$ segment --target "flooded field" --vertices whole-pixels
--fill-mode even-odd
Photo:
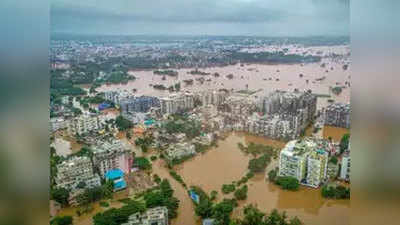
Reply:
[[[64,156],[64,157],[77,152],[82,148],[82,144],[77,143],[76,139],[71,137],[67,135],[65,130],[60,130],[55,133],[54,137],[54,141],[52,142],[50,146],[54,147],[56,150],[56,154],[60,156]]]
[[[346,81],[350,82],[350,74],[349,70],[343,70],[343,63],[325,59],[322,63],[299,64],[267,65],[263,64],[235,65],[223,67],[215,67],[200,69],[198,70],[212,74],[203,76],[188,74],[188,72],[195,69],[177,69],[178,76],[174,77],[170,77],[166,76],[164,81],[162,76],[154,75],[152,70],[146,71],[131,71],[128,73],[138,78],[126,84],[110,85],[104,85],[98,88],[97,91],[122,90],[132,91],[133,89],[137,90],[136,94],[143,95],[166,96],[169,92],[154,89],[151,85],[160,84],[168,87],[181,81],[181,90],[196,91],[211,89],[219,89],[223,88],[237,90],[235,91],[246,89],[247,84],[249,90],[254,90],[265,89],[266,91],[279,89],[292,91],[296,88],[300,90],[306,90],[311,89],[314,93],[328,95],[337,102],[349,103],[350,95],[350,88],[344,88],[341,94],[336,95],[330,92],[330,87],[340,86],[344,86]],[[320,98],[318,102],[319,108],[326,106],[328,98]],[[193,85],[185,85],[183,80],[194,79]],[[196,81],[196,78],[205,78],[203,83]],[[233,74],[233,79],[226,78],[228,74]],[[212,76],[214,73],[218,73],[219,77]],[[324,63],[324,67],[320,66]],[[324,79],[317,81],[320,78]]]
[[[239,207],[234,211],[233,217],[241,217],[241,209],[248,204],[256,204],[263,212],[268,212],[275,208],[281,211],[286,211],[289,216],[298,216],[306,225],[334,225],[338,224],[343,225],[349,224],[349,218],[350,200],[330,200],[322,198],[319,189],[301,187],[299,191],[295,192],[281,190],[278,186],[268,182],[265,178],[265,174],[261,172],[247,182],[249,189],[247,199],[239,202]],[[182,177],[188,186],[195,185],[202,187],[205,191],[209,193],[213,190],[218,191],[218,200],[232,195],[222,195],[221,188],[223,184],[229,184],[233,181],[237,181],[247,173],[248,162],[252,157],[241,152],[237,146],[239,142],[246,144],[251,142],[274,146],[280,150],[286,143],[261,137],[254,136],[239,132],[235,132],[229,134],[225,140],[220,140],[217,146],[175,167],[175,169]],[[175,191],[174,194],[180,201],[178,217],[170,221],[172,225],[182,225],[191,224],[201,225],[201,220],[194,214],[194,206],[186,191],[181,184],[171,177],[164,161],[159,159],[153,162],[152,170],[153,174],[157,174],[162,178],[167,178]],[[57,215],[69,215],[74,216],[74,224],[85,225],[92,225],[92,216],[109,208],[100,207],[99,203],[95,203],[91,212],[78,217],[76,214],[76,208],[70,207],[61,210]],[[123,204],[116,200],[128,197],[129,190],[117,193],[110,202],[110,207],[120,208]],[[269,168],[274,167],[278,161],[274,159]],[[152,150],[145,155],[153,154]]]
[[[59,216],[72,216],[73,218],[73,222],[74,224],[83,225],[91,225],[93,224],[92,217],[98,213],[106,210],[112,208],[119,208],[123,206],[123,203],[122,203],[117,200],[122,199],[128,197],[128,192],[127,190],[115,193],[112,200],[108,200],[107,202],[109,203],[109,207],[104,207],[100,206],[99,202],[92,204],[93,208],[91,211],[82,215],[78,216],[77,215],[76,211],[78,210],[78,207],[69,207],[61,209],[57,214]]]
[[[328,139],[328,137],[332,137],[333,140],[337,142],[340,142],[341,139],[344,134],[350,133],[350,130],[345,128],[336,127],[328,126],[324,126],[323,131],[323,137],[326,139]]]
[[[330,200],[322,198],[319,189],[315,189],[302,187],[298,192],[285,191],[265,180],[265,173],[257,175],[248,182],[249,189],[247,200],[239,202],[239,206],[234,212],[234,216],[240,216],[240,212],[242,207],[247,204],[255,204],[263,211],[268,212],[275,208],[287,212],[289,216],[297,216],[308,225],[316,225],[323,224],[328,225],[341,224],[349,224],[349,212],[350,200]],[[219,142],[217,147],[184,163],[176,168],[177,172],[181,175],[188,186],[195,185],[202,187],[205,191],[209,193],[213,190],[218,191],[220,200],[224,197],[220,191],[223,184],[228,184],[235,180],[239,180],[247,171],[247,165],[251,156],[247,156],[240,151],[237,146],[238,141],[247,144],[251,142],[274,145],[281,148],[285,143],[270,140],[241,133],[233,133],[225,139]],[[181,202],[178,218],[172,222],[174,225],[183,224],[194,224],[199,222],[193,217],[193,206],[185,191],[178,183],[174,181],[172,186],[176,187],[176,194],[185,200]],[[162,172],[167,169],[155,167],[156,173],[164,173],[165,178],[169,176],[168,172]]]

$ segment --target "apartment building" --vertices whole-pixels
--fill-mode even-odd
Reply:
[[[194,95],[190,93],[181,93],[179,94],[175,94],[168,97],[161,98],[160,101],[161,113],[164,114],[173,114],[184,110],[193,109],[194,107]]]
[[[110,91],[104,92],[105,99],[109,101],[114,102],[116,105],[120,105],[121,102],[126,99],[132,96],[132,94],[125,90],[123,91]]]
[[[306,176],[306,172],[307,166],[306,168],[307,156],[308,152],[306,149],[306,143],[299,144],[297,140],[294,140],[287,143],[284,149],[280,152],[279,163],[279,176],[290,176],[295,178],[301,182]]]
[[[104,128],[104,120],[102,117],[95,115],[96,116],[88,115],[80,115],[82,116],[75,117],[70,119],[67,123],[68,129],[68,133],[71,135],[79,134],[80,135],[90,132],[95,131],[97,131]]]
[[[322,149],[318,149],[314,151],[311,151],[307,158],[307,172],[306,181],[305,185],[317,188],[317,187],[321,186],[319,185],[324,182],[324,180],[327,176],[328,154],[329,153]]]
[[[60,117],[54,117],[56,118],[51,118],[50,121],[50,128],[52,132],[54,132],[58,130],[67,128],[68,124],[66,120],[64,118]]]
[[[87,157],[74,157],[63,162],[57,165],[57,175],[55,179],[56,185],[59,188],[64,188],[72,191],[78,189],[78,185],[83,182],[85,188],[90,188],[102,185],[101,184],[101,180],[99,176],[93,172],[93,168],[91,160]]]
[[[223,103],[225,100],[227,96],[227,93],[224,91],[211,90],[207,91],[200,93],[200,100],[203,106],[212,105],[217,106]]]
[[[193,144],[188,143],[184,142],[180,142],[169,146],[168,149],[166,149],[164,154],[166,159],[170,161],[171,161],[183,158],[184,157],[196,154],[195,147]]]
[[[284,149],[281,151],[279,161],[279,176],[288,176],[295,177],[301,184],[313,187],[319,187],[321,183],[325,181],[327,174],[328,152],[317,142],[319,141],[309,138],[301,140],[295,140],[288,142]]]
[[[165,207],[157,207],[146,210],[146,212],[142,214],[140,213],[136,213],[130,216],[128,220],[128,222],[121,224],[124,225],[168,225],[168,209]]]
[[[135,113],[139,112],[141,113],[145,113],[149,112],[151,108],[156,107],[160,107],[160,101],[157,97],[147,96],[133,97],[133,96],[123,100],[120,102],[121,110],[123,113]]]
[[[125,174],[129,173],[133,161],[130,149],[126,144],[121,141],[117,140],[111,140],[113,141],[99,142],[93,148],[94,157],[93,158],[94,165],[98,168],[101,176],[104,177],[108,170],[118,169],[122,170]]]
[[[351,163],[350,157],[350,153],[351,152],[347,151],[343,154],[341,162],[340,179],[348,181],[350,181],[350,161]]]
[[[325,125],[346,128],[350,128],[350,104],[336,103],[335,103],[326,107],[325,112]]]

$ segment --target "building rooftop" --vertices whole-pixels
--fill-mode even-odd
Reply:
[[[112,169],[114,170],[110,170],[106,172],[105,177],[108,179],[114,180],[124,176],[124,172],[122,170],[118,169]]]

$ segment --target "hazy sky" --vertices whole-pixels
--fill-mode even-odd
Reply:
[[[274,36],[340,35],[349,35],[349,0],[52,0],[51,9],[51,31],[82,34],[120,34],[193,35],[251,35]]]

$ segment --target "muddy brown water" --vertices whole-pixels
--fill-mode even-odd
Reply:
[[[337,82],[344,86],[346,81],[350,82],[350,74],[349,70],[344,71],[342,68],[343,64],[326,59],[323,60],[329,68],[333,66],[334,70],[326,74],[326,68],[321,68],[320,63],[312,63],[301,66],[301,64],[268,65],[264,64],[252,64],[242,67],[239,65],[234,65],[222,67],[214,67],[199,69],[210,74],[219,73],[220,77],[215,77],[211,75],[203,77],[207,80],[209,78],[212,80],[201,83],[194,80],[203,76],[187,74],[196,68],[176,69],[179,75],[175,77],[169,77],[165,80],[161,80],[163,76],[154,75],[152,71],[130,71],[129,74],[135,76],[137,79],[126,84],[103,85],[95,90],[99,91],[122,90],[130,91],[137,89],[136,95],[166,96],[171,94],[167,91],[154,90],[150,85],[161,84],[168,87],[181,81],[181,91],[200,91],[210,89],[218,89],[222,88],[238,90],[243,90],[247,88],[250,90],[260,90],[258,89],[273,90],[278,89],[292,91],[296,88],[300,90],[306,90],[311,89],[314,93],[331,95],[331,98],[338,102],[348,103],[350,99],[350,88],[345,88],[339,96],[332,94],[329,87],[335,87]],[[325,107],[328,105],[327,98],[322,98],[318,103],[318,108]],[[194,79],[193,85],[186,86],[182,80]],[[229,80],[226,76],[233,73],[234,78]],[[317,81],[314,80],[325,76],[325,80]],[[303,73],[303,77],[298,76]],[[306,80],[310,81],[307,84]]]
[[[293,192],[283,190],[266,180],[264,173],[260,173],[248,181],[248,199],[239,202],[239,206],[233,213],[233,217],[240,217],[243,207],[248,204],[253,204],[257,205],[259,209],[265,212],[269,212],[274,209],[281,211],[285,211],[289,217],[298,216],[306,225],[344,225],[349,224],[350,204],[350,200],[332,200],[321,198],[320,189],[307,188],[302,186],[299,191]],[[218,191],[218,201],[226,197],[230,198],[233,195],[222,195],[221,190],[222,184],[228,184],[239,179],[247,173],[247,166],[251,156],[241,152],[237,146],[239,142],[246,144],[251,142],[274,146],[281,149],[286,143],[251,135],[240,132],[233,132],[228,135],[227,138],[218,142],[218,146],[211,149],[206,152],[195,157],[174,168],[182,177],[188,186],[195,185],[199,186],[208,193],[214,190]],[[171,177],[164,161],[159,159],[153,162],[153,173],[169,180],[174,190],[174,194],[180,201],[177,218],[171,220],[171,225],[199,225],[202,221],[194,214],[194,206],[183,186]],[[92,217],[98,212],[104,211],[106,209],[101,207],[95,202],[93,211],[80,217],[74,216],[74,224],[84,225],[88,225],[92,224]],[[60,211],[57,215],[75,215],[76,208],[67,208]],[[111,203],[111,207],[120,207],[123,205],[114,199]],[[115,199],[126,197],[124,194],[119,194]],[[276,164],[276,161],[271,162]]]
[[[278,186],[268,182],[265,178],[265,173],[257,175],[248,182],[249,190],[247,199],[239,202],[239,206],[233,213],[234,217],[240,216],[243,206],[250,204],[256,204],[263,212],[269,212],[273,209],[277,209],[281,211],[286,211],[290,217],[297,216],[306,224],[311,225],[325,224],[323,225],[349,224],[349,220],[350,200],[330,200],[322,198],[320,193],[320,189],[301,187],[299,191],[295,192],[281,190]],[[208,194],[213,190],[219,191],[218,198],[231,197],[230,195],[224,195],[220,192],[222,184],[228,184],[241,178],[247,171],[248,162],[251,156],[246,155],[239,150],[237,146],[238,141],[247,144],[251,142],[265,144],[274,145],[278,147],[283,147],[285,143],[241,133],[231,133],[225,140],[219,141],[218,146],[190,160],[175,168],[182,177],[187,185],[197,185],[203,188]],[[186,200],[181,203],[178,218],[172,221],[173,225],[184,224],[195,224],[199,222],[193,215],[193,204]],[[180,191],[185,189],[177,188],[176,194],[181,195]],[[189,199],[185,191],[182,198]],[[181,186],[177,182],[175,185]]]
[[[326,140],[327,139],[330,137],[332,137],[333,140],[337,142],[340,142],[341,139],[344,134],[350,133],[350,130],[345,128],[336,127],[330,126],[324,126],[323,132],[323,136]]]

